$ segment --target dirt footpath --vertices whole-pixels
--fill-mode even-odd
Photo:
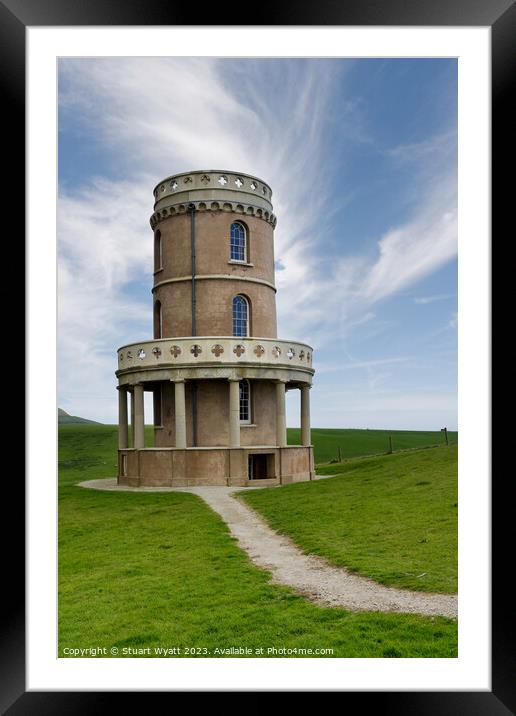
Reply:
[[[305,554],[288,538],[273,531],[257,513],[231,494],[242,488],[210,487],[170,488],[137,488],[117,487],[115,478],[103,480],[94,480],[82,483],[82,487],[108,490],[141,491],[174,491],[189,492],[200,496],[226,523],[242,549],[248,554],[253,563],[271,573],[273,582],[289,586],[297,592],[318,604],[360,611],[373,611],[415,613],[429,616],[440,615],[456,619],[458,606],[457,595],[446,595],[412,591],[387,587],[367,578],[351,573],[343,567],[332,566],[322,558]]]

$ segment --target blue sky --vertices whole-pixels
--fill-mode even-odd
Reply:
[[[315,379],[312,394],[312,426],[411,429],[457,429],[457,62],[451,59],[310,59],[105,58],[99,59],[62,59],[59,63],[59,405],[69,412],[105,422],[117,421],[116,347],[152,336],[152,234],[148,221],[153,205],[152,188],[165,176],[194,169],[220,168],[258,175],[271,185],[278,223],[275,234],[278,336],[305,341],[314,346]],[[288,424],[299,424],[297,390],[288,395]]]

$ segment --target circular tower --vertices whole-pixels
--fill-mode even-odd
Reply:
[[[310,443],[309,392],[313,375],[311,346],[277,338],[275,294],[273,233],[276,222],[271,201],[272,191],[263,180],[245,174],[218,170],[202,170],[175,175],[161,181],[154,190],[154,212],[149,220],[154,233],[153,340],[124,346],[118,350],[119,412],[119,483],[133,485],[228,485],[277,484],[313,478],[313,455]],[[285,390],[300,389],[301,445],[287,445],[285,418]],[[145,445],[143,395],[146,390],[154,392],[154,437],[152,447]],[[128,428],[128,394],[131,398],[131,432]]]

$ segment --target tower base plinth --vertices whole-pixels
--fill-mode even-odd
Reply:
[[[124,449],[118,450],[118,484],[136,487],[239,486],[244,487],[270,486],[312,480],[314,476],[313,447],[295,445],[283,447],[272,446],[220,447],[162,448]]]

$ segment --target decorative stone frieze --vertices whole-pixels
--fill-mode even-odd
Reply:
[[[118,349],[118,359],[119,371],[131,368],[128,362],[134,354],[139,355],[138,366],[170,365],[177,367],[196,365],[201,363],[238,364],[244,362],[249,365],[259,365],[270,364],[276,366],[298,367],[313,373],[311,347],[297,342],[274,339],[230,337],[188,337],[147,341],[128,345]]]

